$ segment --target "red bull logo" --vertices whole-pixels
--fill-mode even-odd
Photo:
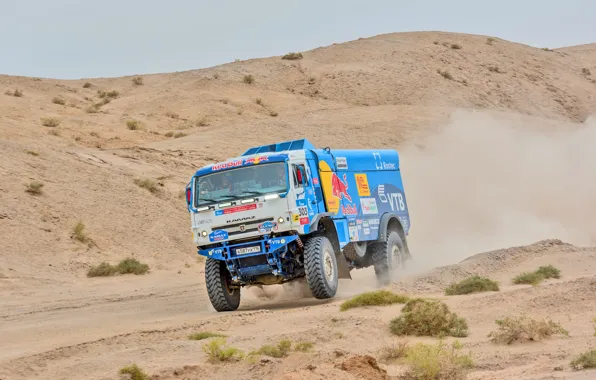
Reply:
[[[259,164],[259,163],[264,161],[268,161],[268,157],[266,156],[256,156],[258,157],[254,157],[248,158],[244,160],[244,164]]]
[[[351,203],[352,199],[347,190],[348,188],[347,177],[345,173],[343,176],[343,180],[342,182],[334,171],[331,175],[331,184],[332,194],[337,197],[341,199],[342,196]]]

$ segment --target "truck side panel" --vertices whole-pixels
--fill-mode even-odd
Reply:
[[[319,174],[322,186],[327,211],[335,214],[334,219],[343,219],[347,222],[349,235],[345,237],[338,236],[342,247],[350,241],[359,241],[376,240],[379,235],[380,218],[386,213],[392,213],[398,215],[407,236],[410,228],[410,219],[401,174],[399,170],[399,157],[396,151],[390,150],[333,150],[329,153],[323,151],[317,152],[319,157]],[[336,223],[339,235],[340,226]]]

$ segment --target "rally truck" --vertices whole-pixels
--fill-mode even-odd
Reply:
[[[380,149],[375,150],[315,148],[306,138],[250,148],[240,156],[199,168],[186,186],[186,200],[191,219],[191,227],[198,254],[206,258],[205,275],[207,292],[214,309],[219,312],[236,310],[240,303],[241,287],[283,284],[304,277],[313,296],[318,299],[333,298],[337,291],[339,278],[351,279],[351,270],[373,266],[379,285],[386,285],[391,281],[393,271],[411,257],[406,239],[410,230],[410,217],[401,176],[399,155],[396,150]]]

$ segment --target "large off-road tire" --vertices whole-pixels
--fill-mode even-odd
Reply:
[[[334,297],[337,291],[338,285],[338,266],[333,246],[329,239],[324,236],[316,236],[307,240],[305,244],[304,261],[307,283],[314,297],[318,299],[326,299]]]
[[[231,280],[231,276],[224,261],[217,260],[207,257],[205,267],[205,275],[207,292],[211,303],[216,311],[220,312],[236,310],[239,306],[240,302],[240,288],[230,289]]]
[[[405,246],[398,232],[394,230],[387,231],[387,239],[383,242],[376,242],[369,245],[370,253],[371,251],[376,276],[379,286],[385,286],[391,283],[394,279],[395,271],[399,268],[403,267],[406,255],[405,254]]]

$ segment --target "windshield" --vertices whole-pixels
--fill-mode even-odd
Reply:
[[[286,170],[286,166],[284,162],[261,164],[249,167],[239,168],[211,174],[205,175],[198,178],[195,183],[195,203],[197,207],[206,205],[217,202],[225,202],[240,198],[257,196],[266,194],[283,192],[287,191]]]

